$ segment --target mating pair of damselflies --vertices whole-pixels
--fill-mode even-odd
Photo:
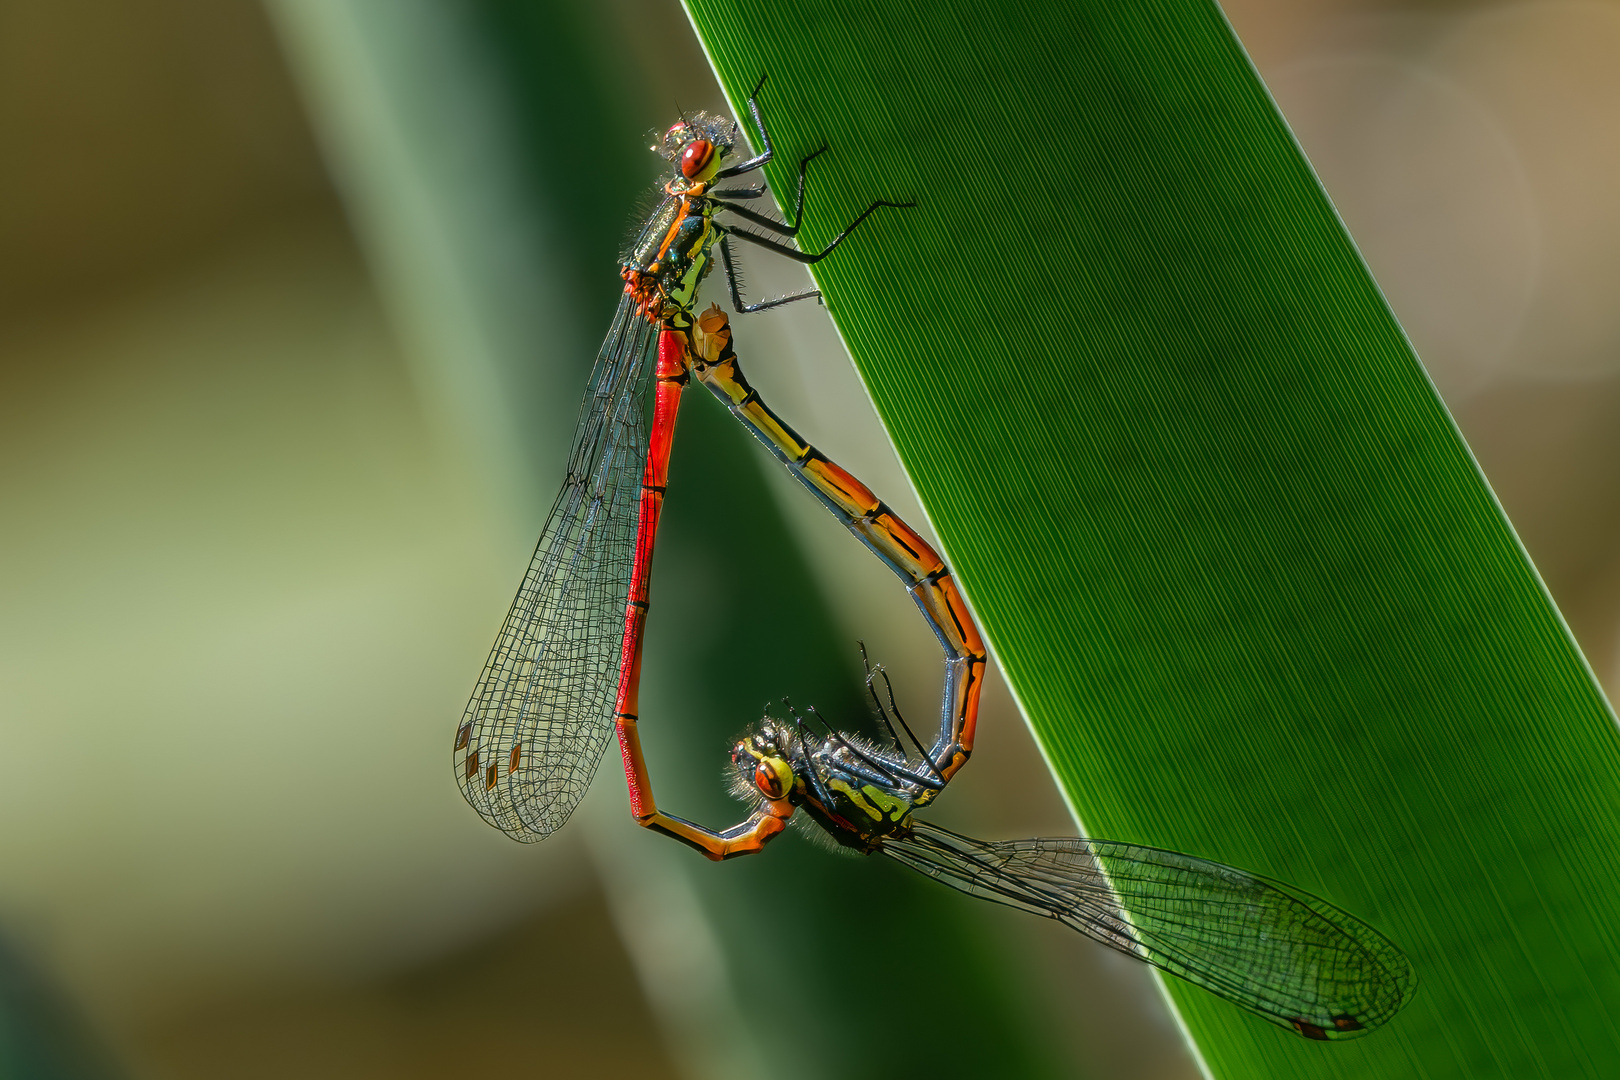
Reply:
[[[624,294],[593,370],[569,455],[568,474],[455,737],[455,774],[468,801],[484,818],[520,841],[538,842],[564,824],[589,784],[611,733],[618,735],[634,817],[716,860],[759,852],[798,814],[845,847],[894,859],[961,891],[1056,919],[1105,945],[1170,972],[1311,1039],[1358,1036],[1390,1019],[1409,998],[1417,980],[1405,956],[1372,927],[1315,896],[1222,864],[1137,845],[1075,837],[984,843],[932,825],[913,813],[938,796],[971,754],[986,650],[949,569],[934,550],[859,481],[818,452],[770,410],[744,377],[732,346],[730,322],[717,306],[697,313],[696,296],[718,249],[739,314],[818,296],[812,291],[749,305],[742,300],[729,239],[735,237],[804,263],[819,262],[876,209],[910,204],[875,201],[817,254],[791,246],[803,217],[806,169],[819,150],[800,161],[792,221],[782,223],[741,204],[762,197],[765,187],[716,187],[765,166],[774,153],[758,100],[764,79],[747,100],[762,151],[728,166],[742,131],[734,121],[702,114],[681,119],[655,148],[674,164],[662,200],[622,263]],[[756,723],[731,749],[733,791],[754,810],[729,830],[710,829],[659,810],[638,735],[638,690],[653,550],[682,390],[694,378],[709,389],[845,526],[900,577],[943,647],[946,669],[940,725],[932,744],[924,747],[894,705],[881,669],[868,668],[867,684],[884,731],[878,740],[840,731],[810,710]],[[721,223],[723,213],[755,227]]]

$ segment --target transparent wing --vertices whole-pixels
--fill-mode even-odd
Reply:
[[[884,841],[883,853],[965,893],[1051,917],[1112,948],[1160,968],[1311,1039],[1338,1039],[1356,1036],[1385,1023],[1410,999],[1418,980],[1406,956],[1372,927],[1317,897],[1228,866],[1168,851],[1107,841],[1072,838],[983,842],[919,821],[911,839]]]
[[[567,477],[543,529],[530,566],[485,665],[455,737],[454,772],[468,802],[488,821],[524,843],[540,841],[565,823],[588,787],[613,726],[620,651],[639,509],[639,488],[647,444],[644,404],[657,332],[624,298],[597,359],[575,431]]]

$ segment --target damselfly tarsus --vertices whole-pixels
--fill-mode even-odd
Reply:
[[[816,292],[744,305],[733,269],[728,233],[810,263],[822,258],[880,205],[875,202],[820,253],[809,254],[713,218],[724,211],[791,238],[802,218],[805,168],[820,151],[801,160],[793,223],[780,223],[728,201],[760,196],[762,188],[714,192],[710,184],[761,167],[772,153],[755,91],[749,102],[765,150],[735,167],[720,167],[736,141],[736,125],[699,114],[672,127],[661,147],[678,169],[622,269],[626,293],[597,363],[575,436],[567,479],[456,737],[456,771],[467,800],[489,820],[520,840],[541,840],[565,821],[583,793],[612,729],[618,732],[634,816],[717,860],[759,851],[799,815],[847,848],[889,856],[962,891],[1049,916],[1125,953],[1160,967],[1312,1039],[1346,1038],[1373,1029],[1398,1011],[1416,984],[1407,959],[1374,930],[1338,908],[1284,885],[1194,857],[1106,841],[1053,838],[989,844],[951,833],[912,815],[938,795],[971,753],[986,652],[965,604],[940,556],[857,480],[817,452],[769,409],[744,379],[732,347],[729,322],[717,307],[695,316],[693,302],[718,245],[738,311],[763,310]],[[869,669],[868,684],[889,738],[881,745],[824,725],[818,736],[801,714],[763,722],[733,748],[734,789],[755,808],[745,822],[717,831],[659,810],[637,732],[641,644],[648,608],[651,560],[682,389],[693,376],[710,389],[852,532],[905,581],[946,652],[946,680],[938,736],[926,748],[875,691],[881,672]],[[643,413],[647,388],[655,387],[650,438]]]

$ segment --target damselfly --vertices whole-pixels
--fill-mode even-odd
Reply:
[[[792,238],[802,215],[806,159],[801,161],[793,224],[782,224],[726,200],[760,196],[762,187],[715,193],[710,184],[763,166],[772,154],[755,90],[748,102],[764,147],[761,155],[726,169],[720,164],[736,143],[737,125],[700,114],[670,128],[661,149],[677,166],[661,204],[624,263],[625,296],[597,363],[575,435],[567,479],[455,738],[456,773],[467,799],[485,818],[520,840],[535,842],[561,826],[581,797],[612,729],[618,733],[635,819],[718,860],[758,852],[799,815],[846,848],[885,855],[968,893],[1044,914],[1313,1039],[1345,1038],[1370,1030],[1397,1012],[1416,984],[1405,957],[1372,928],[1333,906],[1282,884],[1189,856],[1107,841],[1046,839],[987,844],[932,826],[912,814],[939,794],[971,754],[986,650],[960,593],[939,555],[859,481],[815,450],[769,409],[744,378],[732,347],[729,320],[716,306],[694,316],[695,295],[718,245],[738,311],[753,311],[816,295],[814,291],[745,306],[733,270],[728,233],[808,263],[821,259],[875,208],[905,204],[875,202],[821,252],[810,254],[713,219],[725,211]],[[926,748],[875,690],[882,669],[868,669],[868,686],[889,738],[882,746],[823,724],[818,737],[801,714],[763,722],[733,748],[734,789],[755,808],[745,822],[719,831],[659,811],[639,741],[637,703],[652,554],[682,390],[692,376],[709,388],[860,540],[902,578],[945,650],[946,674],[938,735]],[[656,385],[650,438],[644,422],[644,397]]]
[[[453,764],[464,795],[481,816],[519,841],[538,842],[563,825],[583,795],[617,722],[628,772],[640,767],[634,728],[641,634],[647,603],[647,580],[686,353],[692,303],[719,247],[738,311],[756,311],[820,295],[814,290],[750,305],[743,304],[728,240],[732,236],[810,265],[829,255],[863,220],[880,208],[910,204],[873,202],[820,252],[808,253],[756,230],[718,223],[716,215],[726,213],[786,239],[796,237],[803,214],[806,169],[819,150],[800,160],[793,222],[779,222],[737,203],[762,197],[764,185],[718,190],[714,185],[761,169],[774,154],[759,102],[763,78],[747,100],[759,135],[760,154],[727,166],[741,132],[735,121],[702,113],[681,118],[653,148],[674,165],[658,206],[623,259],[624,294],[595,363],[573,437],[565,482],[547,518],[530,565],[457,729]],[[651,445],[645,419],[645,397],[654,381],[658,387]],[[637,818],[658,829],[664,822],[637,800],[638,786],[631,784]]]

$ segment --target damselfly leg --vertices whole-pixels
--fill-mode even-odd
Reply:
[[[820,290],[809,290],[749,305],[742,300],[740,284],[728,238],[732,235],[806,265],[813,265],[828,255],[869,216],[879,208],[910,208],[915,203],[876,200],[841,231],[819,252],[805,252],[749,230],[735,227],[726,229],[719,242],[734,308],[740,314],[769,310],[796,301],[821,297]],[[764,187],[710,192],[708,199],[716,210],[730,213],[778,235],[795,239],[802,225],[807,171],[809,163],[829,149],[823,145],[799,161],[793,216],[790,222],[779,221],[745,207],[729,204],[726,199],[754,199],[764,194]],[[733,177],[761,168],[771,160],[774,153],[758,98],[766,80],[763,76],[748,98],[748,106],[760,135],[762,150],[756,157],[715,174],[716,181]]]
[[[727,234],[806,265],[814,265],[829,255],[873,213],[882,208],[910,208],[916,206],[915,202],[896,202],[879,200],[872,203],[841,231],[819,252],[809,252],[774,241],[758,233],[739,228],[729,228]],[[733,212],[742,208],[730,207]]]
[[[760,197],[765,192],[763,187],[733,192],[729,191],[717,191],[712,194],[711,199],[722,209],[769,230],[788,237],[796,237],[802,223],[807,171],[809,163],[829,149],[825,144],[799,162],[798,179],[792,221],[779,221],[745,207],[732,205],[725,201],[728,197],[751,199]]]
[[[869,206],[830,241],[822,251],[812,253],[774,241],[760,234],[739,228],[729,228],[719,244],[728,279],[733,305],[740,315],[766,310],[799,300],[821,297],[820,290],[811,290],[750,305],[743,301],[729,240],[733,235],[750,243],[806,265],[814,265],[829,255],[864,221],[876,210],[882,208],[909,208],[916,205],[911,202],[876,201]],[[723,207],[739,214],[744,211],[742,207]],[[769,220],[750,213],[750,220]],[[788,236],[797,233],[796,227]]]
[[[721,169],[712,176],[715,181],[725,180],[757,170],[770,162],[775,154],[759,103],[759,97],[768,79],[768,74],[762,74],[759,80],[751,91],[747,100],[747,105],[760,136],[760,152],[754,157],[726,168]]]
[[[871,664],[863,641],[858,643],[865,672],[865,684],[875,712],[889,737],[891,744],[909,759],[910,752],[905,741],[901,739],[894,726],[897,722],[914,748],[922,757],[925,773],[909,773],[909,778],[919,784],[942,788],[946,780],[927,755],[926,749],[905,720],[895,700],[892,685],[883,666]],[[877,694],[876,681],[879,677],[884,682],[887,704]]]
[[[773,309],[798,301],[812,299],[820,299],[822,294],[819,289],[806,290],[750,304],[743,301],[740,275],[734,263],[729,242],[722,238],[720,249],[734,310],[741,314],[749,314]]]

